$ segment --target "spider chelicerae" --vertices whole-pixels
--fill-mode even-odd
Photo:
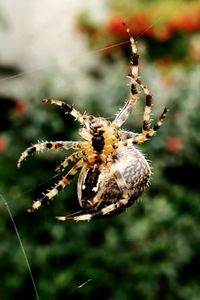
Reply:
[[[74,175],[80,170],[77,188],[79,203],[82,210],[74,214],[67,216],[60,216],[56,219],[63,221],[70,219],[77,221],[90,221],[91,219],[112,216],[120,213],[133,204],[141,195],[148,184],[151,174],[151,170],[148,162],[135,145],[143,143],[153,137],[161,126],[167,114],[167,109],[165,108],[158,121],[152,126],[151,121],[152,97],[147,87],[138,78],[138,70],[139,56],[134,38],[130,34],[130,29],[126,28],[130,41],[132,55],[131,56],[130,80],[130,98],[116,116],[114,120],[111,122],[102,117],[95,117],[86,113],[82,114],[72,106],[60,100],[48,99],[44,99],[43,102],[57,105],[66,113],[74,117],[82,126],[79,131],[82,141],[66,141],[44,142],[36,144],[26,149],[19,158],[17,166],[20,167],[22,161],[28,156],[36,152],[40,152],[48,150],[66,150],[73,149],[76,151],[69,156],[58,166],[57,171],[63,172],[69,164],[74,163],[72,167],[53,188],[45,193],[41,198],[34,202],[29,210],[31,212],[39,208],[43,202],[49,202],[62,190],[70,183]],[[129,132],[120,128],[127,119],[136,103],[138,93],[137,88],[144,92],[146,101],[144,110],[142,132],[140,133]]]

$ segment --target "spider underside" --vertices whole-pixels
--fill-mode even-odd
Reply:
[[[95,218],[109,217],[120,213],[133,204],[141,195],[148,184],[151,174],[151,170],[148,162],[142,153],[137,149],[135,145],[143,143],[153,137],[162,124],[167,114],[167,109],[165,108],[158,121],[152,126],[151,121],[152,97],[147,87],[138,78],[138,70],[139,56],[134,38],[130,35],[130,31],[128,27],[127,30],[130,40],[132,54],[131,61],[131,71],[129,75],[131,86],[130,98],[116,116],[112,122],[108,121],[104,118],[81,113],[72,106],[60,100],[48,99],[43,100],[43,102],[57,105],[61,107],[65,113],[74,117],[82,126],[79,132],[83,140],[77,141],[67,141],[45,142],[36,144],[26,149],[21,155],[18,161],[18,168],[24,159],[35,152],[40,152],[48,150],[64,150],[73,149],[76,151],[69,156],[58,166],[57,171],[63,172],[69,164],[74,163],[72,167],[55,186],[44,194],[41,198],[34,202],[29,210],[31,212],[39,208],[43,202],[51,200],[70,183],[74,175],[80,170],[77,188],[79,203],[82,209],[82,211],[69,216],[61,216],[56,218],[63,221],[70,219],[77,221],[88,221]],[[142,133],[135,133],[126,131],[120,128],[129,116],[137,100],[138,88],[143,91],[146,99],[143,118]]]

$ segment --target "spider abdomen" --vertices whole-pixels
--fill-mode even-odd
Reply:
[[[118,201],[122,198],[123,194],[119,188],[117,184],[115,179],[108,169],[104,166],[100,166],[100,168],[86,169],[83,168],[80,174],[78,185],[78,194],[79,202],[81,206],[85,211],[90,212],[94,212],[103,208]],[[127,207],[131,205],[140,197],[148,183],[151,175],[151,170],[149,164],[145,158],[138,149],[133,146],[126,147],[124,146],[117,149],[116,154],[116,161],[113,166],[121,173],[126,185],[128,192],[128,201],[126,205],[115,210],[108,215],[115,215],[123,211]]]

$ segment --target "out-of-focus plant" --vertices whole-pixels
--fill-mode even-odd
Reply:
[[[125,0],[123,1],[110,1],[109,3],[111,15],[107,19],[105,22],[96,22],[92,15],[88,15],[87,13],[83,13],[80,17],[79,23],[82,30],[87,33],[90,38],[91,43],[96,46],[108,45],[112,45],[112,43],[124,43],[127,39],[127,35],[122,25],[123,21],[127,23],[134,37],[147,40],[149,58],[158,59],[162,57],[179,60],[187,57],[189,53],[189,37],[193,34],[197,33],[200,34],[200,5],[198,1],[177,1],[179,2],[169,1],[165,2],[161,1],[134,1],[132,2]],[[117,52],[119,48],[124,49],[124,45],[114,48]],[[115,50],[111,48],[109,52]]]

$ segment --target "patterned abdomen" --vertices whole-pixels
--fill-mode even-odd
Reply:
[[[116,202],[122,198],[122,191],[120,191],[116,182],[113,176],[106,167],[101,166],[99,169],[94,167],[95,168],[87,170],[83,168],[79,176],[78,189],[78,194],[79,202],[83,209],[91,213],[103,208],[111,204]],[[123,211],[127,207],[131,206],[140,196],[143,192],[149,181],[151,174],[151,170],[149,164],[145,158],[133,145],[129,147],[122,147],[118,148],[116,154],[117,160],[114,164],[116,168],[122,175],[127,187],[129,199],[126,205],[117,209],[108,215],[115,215]]]

